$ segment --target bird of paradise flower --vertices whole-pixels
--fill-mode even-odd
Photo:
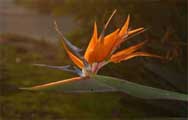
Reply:
[[[143,27],[132,30],[129,30],[130,15],[129,14],[122,28],[118,28],[113,32],[105,36],[105,32],[112,18],[116,12],[115,9],[112,14],[104,26],[102,31],[100,35],[98,36],[96,21],[94,24],[94,28],[92,37],[83,57],[80,53],[81,49],[75,46],[69,41],[66,39],[57,26],[56,22],[54,22],[55,28],[58,33],[61,37],[61,43],[69,57],[76,66],[69,66],[71,65],[63,66],[54,66],[42,64],[34,64],[34,65],[56,69],[72,72],[77,74],[81,77],[76,77],[68,79],[35,86],[21,89],[28,90],[38,90],[54,88],[60,88],[65,92],[110,92],[117,91],[126,93],[130,95],[142,98],[151,99],[170,99],[188,101],[188,95],[180,93],[159,89],[138,84],[128,81],[108,76],[98,75],[97,72],[103,67],[109,63],[116,63],[130,59],[135,57],[142,56],[157,58],[164,59],[161,56],[145,52],[139,51],[139,49],[143,47],[146,41],[142,42],[120,51],[116,52],[120,45],[122,43],[134,36],[145,31]]]

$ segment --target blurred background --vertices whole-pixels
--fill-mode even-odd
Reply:
[[[0,0],[0,119],[6,120],[17,119],[37,120],[44,119],[46,120],[59,119],[119,119],[142,118],[187,117],[187,102],[164,100],[146,100],[134,97],[121,93],[94,93],[72,94],[66,94],[54,91],[39,92],[19,91],[18,87],[29,86],[65,79],[74,76],[70,73],[33,66],[32,63],[40,63],[54,65],[63,65],[72,64],[65,53],[58,40],[58,36],[54,29],[53,22],[55,19],[65,36],[74,44],[85,50],[92,34],[94,20],[96,21],[100,31],[113,10],[117,8],[117,13],[113,18],[109,26],[107,33],[112,32],[116,28],[123,25],[129,13],[131,16],[130,28],[144,27],[149,29],[145,32],[138,35],[122,45],[120,49],[124,48],[144,40],[149,40],[149,42],[143,49],[150,52],[164,56],[169,60],[162,61],[158,59],[144,58],[136,58],[117,64],[110,64],[102,69],[99,73],[124,79],[141,84],[150,86],[188,94],[187,87],[187,33],[187,4],[186,0],[147,0],[143,1],[137,0],[82,0],[78,1],[74,0]]]

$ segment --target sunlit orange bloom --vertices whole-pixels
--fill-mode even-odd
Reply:
[[[104,60],[110,53],[111,52],[114,45],[117,39],[117,35],[119,31],[119,29],[117,29],[117,30],[110,34],[103,38],[105,39],[102,41],[98,40],[96,46],[94,50],[94,53],[96,57],[94,62],[100,62]]]
[[[119,31],[119,29],[118,29],[112,33],[104,37],[103,40],[99,40],[97,34],[98,34],[97,31],[97,27],[95,22],[94,27],[94,32],[87,49],[86,50],[84,57],[85,57],[85,58],[90,64],[96,62],[100,62],[104,60],[110,53],[111,52],[114,45],[118,39],[117,39]]]
[[[50,87],[60,85],[70,85],[71,83],[80,82],[87,80],[87,81],[94,75],[96,75],[99,70],[104,66],[111,62],[116,63],[130,59],[139,56],[153,57],[158,58],[163,58],[160,56],[149,53],[140,51],[140,49],[144,46],[147,41],[144,41],[117,52],[116,51],[123,42],[125,42],[132,37],[144,31],[145,31],[145,29],[141,27],[137,29],[129,30],[130,16],[128,15],[127,19],[126,19],[124,24],[121,28],[117,28],[116,30],[105,36],[105,31],[111,20],[116,11],[116,9],[109,18],[104,26],[102,31],[100,35],[98,37],[97,25],[95,21],[94,25],[93,34],[83,57],[80,52],[81,49],[78,48],[68,41],[60,31],[56,23],[57,22],[54,22],[55,28],[61,37],[61,39],[62,45],[69,57],[72,61],[77,67],[69,65],[65,66],[54,66],[42,64],[36,64],[34,65],[45,67],[67,71],[75,73],[79,75],[81,77],[76,77],[69,79],[45,84],[36,86],[29,88],[22,88],[25,89],[36,90]],[[111,86],[110,89],[111,91]]]
[[[108,58],[115,48],[116,48],[130,35],[138,32],[144,30],[144,28],[140,28],[133,30],[129,31],[128,28],[129,23],[130,19],[130,16],[128,16],[126,21],[122,28],[120,30],[119,28],[113,32],[109,34],[103,38],[98,38],[97,27],[95,22],[94,26],[94,30],[93,35],[87,48],[84,56],[85,58],[90,64],[96,62],[100,62]]]
[[[65,49],[65,50],[70,58],[82,71],[85,77],[88,73],[97,73],[98,70],[105,65],[110,62],[114,62],[115,63],[130,59],[139,56],[143,56],[161,58],[160,56],[144,52],[138,51],[138,50],[142,48],[146,42],[146,41],[137,44],[127,48],[118,52],[116,52],[120,45],[127,40],[135,35],[136,35],[146,30],[142,27],[136,29],[130,30],[129,29],[130,19],[130,15],[128,15],[127,19],[126,19],[124,24],[121,28],[117,28],[116,30],[109,34],[105,36],[105,31],[109,23],[116,11],[114,11],[106,23],[100,35],[98,36],[97,24],[94,22],[93,34],[83,57],[81,55],[81,58],[74,54],[78,52],[68,48],[76,47],[74,45],[70,45],[65,39],[63,35],[62,35],[64,40],[62,42]],[[59,32],[58,28],[57,31]]]

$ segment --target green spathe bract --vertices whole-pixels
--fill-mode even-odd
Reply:
[[[177,100],[188,101],[188,95],[176,92],[174,92],[166,90],[155,88],[138,84],[125,80],[120,79],[112,77],[99,75],[93,75],[95,76],[91,76],[96,80],[99,81],[105,84],[113,87],[119,91],[122,92],[126,93],[133,96],[148,99],[166,99]]]
[[[90,75],[92,76],[87,78],[81,77],[80,78],[80,79],[75,81],[64,83],[63,82],[65,80],[62,80],[62,85],[60,82],[56,84],[46,86],[37,88],[38,87],[23,88],[21,89],[28,90],[56,90],[67,93],[86,93],[105,92],[121,92],[129,94],[129,95],[141,98],[148,99],[166,99],[173,100],[188,101],[188,95],[176,92],[174,92],[157,88],[146,86],[135,83],[125,80],[113,77],[106,76],[100,75]]]

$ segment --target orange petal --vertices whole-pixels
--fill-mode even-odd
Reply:
[[[142,47],[146,42],[145,40],[144,42],[142,42],[138,44],[125,49],[118,52],[112,55],[111,58],[112,61],[118,61],[122,59],[126,56],[134,52]]]
[[[60,85],[64,85],[63,84],[72,82],[85,79],[84,77],[73,77],[75,78],[65,79],[67,80],[62,80],[58,81],[45,84],[35,86],[27,88],[22,88],[20,89],[31,90],[37,90],[46,88],[53,87]]]
[[[116,49],[124,40],[124,38],[127,34],[128,36],[128,30],[130,19],[130,15],[128,15],[127,20],[125,22],[118,35],[119,35],[119,38],[114,45],[113,49]]]
[[[140,56],[151,57],[157,58],[164,59],[164,58],[158,55],[153,54],[144,52],[136,52],[134,53],[133,53],[127,56],[123,57],[120,59],[119,60],[111,59],[111,61],[115,63],[120,62],[124,60],[126,60],[136,57]]]
[[[103,37],[104,39],[105,32],[111,20],[115,14],[117,10],[115,9],[107,21],[104,27],[103,28],[103,29],[99,37],[99,40],[104,40]]]
[[[127,40],[127,39],[124,39],[133,34],[135,35],[137,35],[133,33],[139,33],[140,31],[140,33],[145,29],[142,27],[134,30],[128,31],[128,27],[130,19],[129,15],[126,21],[119,34],[119,39],[114,46],[114,50],[115,49],[119,46],[120,46],[120,44]],[[134,36],[132,36],[128,38],[129,39],[130,38]],[[127,33],[127,37],[126,35]]]
[[[97,31],[97,26],[95,21],[94,26],[94,30],[93,35],[86,50],[84,57],[88,62],[89,63],[93,63],[95,60],[95,55],[93,54],[97,41],[97,36],[98,38]]]
[[[119,29],[117,29],[117,30],[111,33],[104,38],[104,41],[98,41],[98,43],[95,49],[96,58],[96,62],[100,62],[104,60],[105,58],[109,56],[113,48],[115,43],[116,43],[119,31]]]
[[[144,30],[144,28],[142,26],[141,28],[133,29],[135,30],[128,31],[128,35],[130,35],[138,32]]]
[[[129,24],[130,20],[130,16],[129,14],[125,23],[121,29],[121,31],[119,33],[120,36],[123,36],[127,34]]]
[[[83,68],[84,65],[83,62],[70,51],[69,50],[67,46],[66,45],[65,41],[64,40],[64,36],[59,29],[57,24],[55,20],[54,22],[55,30],[56,30],[58,34],[62,37],[62,41],[61,41],[63,45],[63,46],[65,49],[65,50],[70,58],[74,63],[75,64],[80,68]]]
[[[73,62],[75,64],[81,69],[82,69],[84,65],[82,61],[83,60],[81,60],[70,51],[69,50],[63,41],[62,40],[63,46],[65,49],[65,50],[67,53],[69,57]]]

